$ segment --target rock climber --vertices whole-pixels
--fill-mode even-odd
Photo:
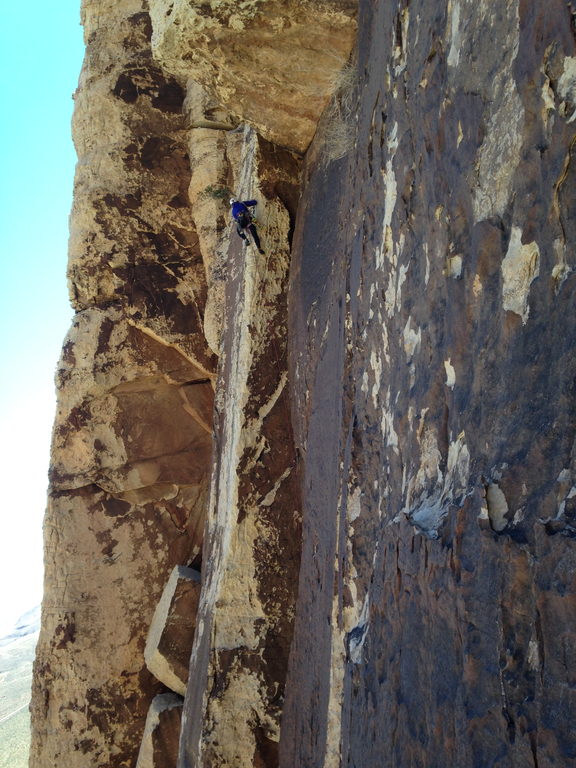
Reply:
[[[235,221],[238,235],[246,242],[249,242],[244,230],[249,231],[260,254],[264,254],[254,222],[252,213],[249,209],[257,205],[257,200],[240,201],[235,198],[231,198],[230,203],[232,216]]]

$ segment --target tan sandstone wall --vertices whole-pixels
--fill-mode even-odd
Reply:
[[[211,431],[215,358],[205,343],[202,328],[206,290],[205,273],[187,197],[190,174],[182,109],[184,90],[152,61],[150,49],[151,24],[143,2],[85,2],[82,12],[87,48],[76,101],[74,136],[78,157],[71,228],[69,271],[70,293],[76,313],[57,371],[58,409],[53,438],[50,495],[45,523],[46,569],[42,624],[34,674],[32,766],[134,766],[150,699],[161,690],[144,665],[143,649],[155,604],[174,565],[200,561],[212,449]]]
[[[71,765],[134,766],[151,700],[166,690],[145,668],[144,647],[154,610],[174,565],[201,565],[205,517],[209,508],[225,509],[229,527],[235,514],[247,515],[237,544],[226,552],[226,566],[208,548],[204,557],[223,566],[207,574],[218,582],[227,568],[233,569],[218,592],[222,605],[238,591],[236,557],[247,568],[241,580],[257,592],[255,607],[233,621],[253,621],[251,658],[261,657],[261,672],[251,674],[260,698],[258,724],[231,693],[221,707],[244,717],[247,743],[263,751],[277,749],[281,693],[287,662],[299,547],[298,508],[286,386],[286,292],[290,231],[294,221],[299,180],[299,159],[233,124],[232,117],[192,82],[179,82],[151,57],[152,27],[145,3],[84,3],[83,14],[87,51],[76,99],[74,136],[79,158],[71,223],[69,269],[70,297],[76,313],[57,372],[58,414],[54,428],[49,505],[46,517],[46,577],[42,627],[35,668],[31,765],[39,768],[65,761]],[[227,197],[231,194],[259,197],[259,227],[268,256],[258,261],[246,257],[235,234],[231,248]],[[225,443],[236,445],[212,471],[214,386],[219,388],[219,419],[240,409]],[[209,651],[199,675],[213,674],[221,648],[207,633]],[[232,402],[224,394],[232,358],[235,366]],[[216,386],[216,354],[224,351],[223,327],[229,334]],[[236,492],[217,476],[238,475]],[[204,618],[214,610],[214,603],[205,600]],[[234,283],[236,293],[226,297],[225,287]],[[285,573],[276,563],[286,557]]]
[[[150,0],[150,10],[154,31],[152,41],[154,53],[167,69],[186,81],[189,77],[201,84],[240,122],[249,121],[267,140],[300,152],[306,151],[314,134],[319,117],[334,89],[334,78],[347,61],[354,43],[357,0],[299,0],[286,3],[281,0],[251,0],[241,3],[230,0],[213,0],[209,3],[198,0]]]

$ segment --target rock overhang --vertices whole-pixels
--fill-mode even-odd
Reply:
[[[319,118],[336,88],[338,74],[349,60],[356,35],[357,0],[326,0],[319,2],[304,0],[288,5],[280,0],[255,0],[240,4],[226,0],[213,0],[209,3],[198,0],[150,0],[153,54],[165,69],[185,83],[190,79],[199,83],[241,122],[250,122],[267,140],[301,153],[305,152],[314,135]]]

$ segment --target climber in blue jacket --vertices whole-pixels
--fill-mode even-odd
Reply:
[[[257,205],[257,200],[240,201],[235,198],[231,198],[230,203],[232,216],[235,221],[238,235],[246,242],[249,242],[244,230],[249,231],[260,254],[264,254],[254,222],[252,213],[249,209]]]

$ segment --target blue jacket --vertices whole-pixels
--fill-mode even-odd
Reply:
[[[236,201],[232,206],[232,217],[237,220],[239,215],[244,212],[249,213],[251,212],[247,209],[257,205],[257,200],[249,200],[244,202]]]

